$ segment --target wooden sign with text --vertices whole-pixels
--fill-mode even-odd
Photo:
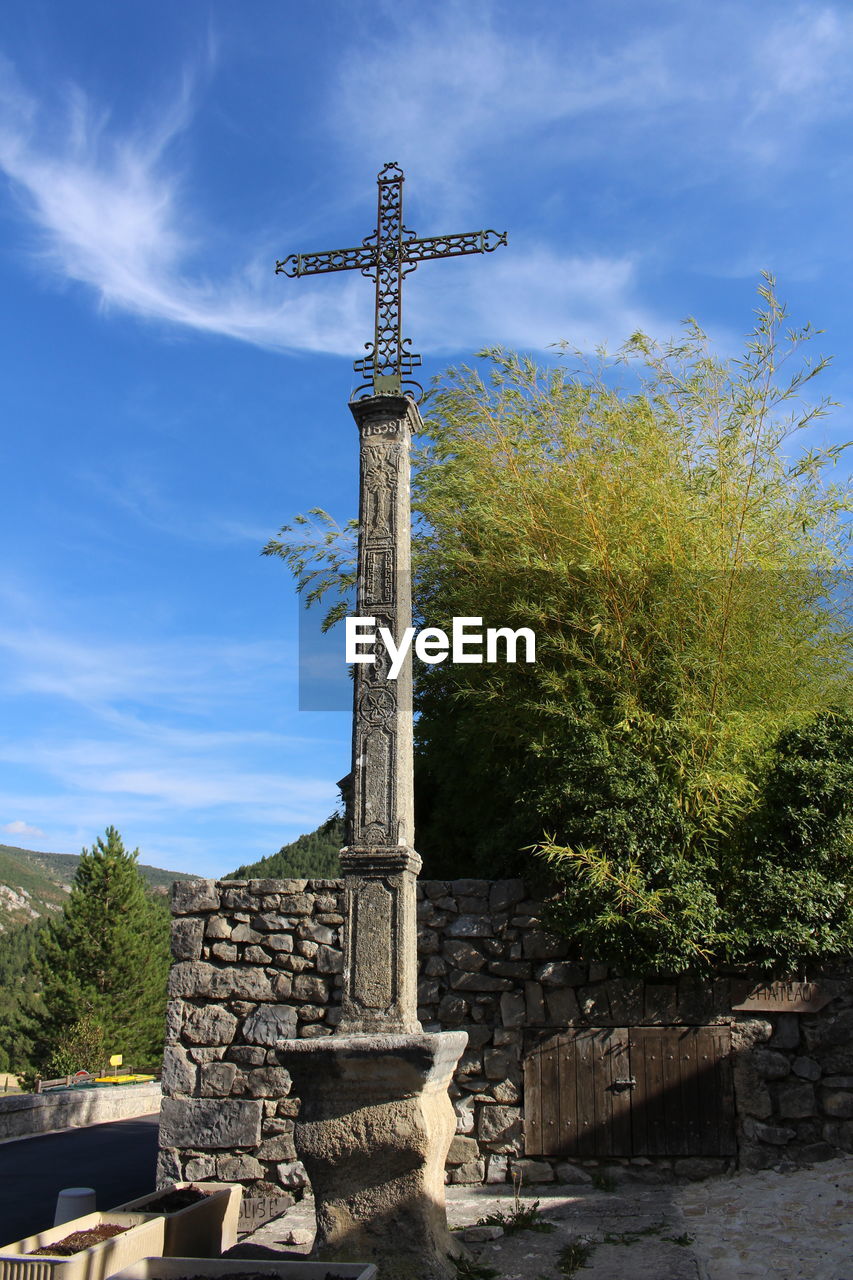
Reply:
[[[762,984],[732,983],[732,1011],[805,1013],[818,1012],[837,994],[832,983],[810,981],[780,980]]]

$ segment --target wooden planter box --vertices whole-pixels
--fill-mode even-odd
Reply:
[[[372,1263],[339,1263],[327,1261],[314,1262],[300,1259],[289,1259],[278,1262],[265,1258],[247,1258],[223,1260],[200,1260],[193,1258],[149,1258],[136,1262],[114,1276],[112,1280],[180,1280],[184,1277],[204,1277],[208,1280],[227,1280],[234,1275],[249,1274],[266,1277],[270,1280],[324,1280],[328,1275],[340,1280],[376,1280],[377,1270]]]
[[[103,1280],[140,1259],[153,1257],[162,1253],[166,1220],[160,1216],[112,1211],[104,1212],[98,1211],[67,1222],[27,1238],[0,1247],[0,1280]],[[55,1244],[74,1232],[98,1226],[104,1224],[128,1226],[130,1230],[69,1256],[27,1256],[32,1250]]]
[[[183,1183],[171,1184],[130,1202],[117,1206],[115,1211],[160,1213],[162,1211],[146,1207],[169,1192],[194,1187],[205,1192],[205,1199],[197,1203],[164,1215],[165,1229],[163,1257],[177,1257],[216,1258],[236,1244],[243,1186],[237,1184],[215,1183]]]

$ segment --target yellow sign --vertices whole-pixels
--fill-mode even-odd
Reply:
[[[109,1062],[112,1067],[122,1066],[123,1062],[123,1055],[119,1054],[114,1054],[110,1056]]]

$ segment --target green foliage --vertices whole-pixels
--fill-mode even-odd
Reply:
[[[40,998],[41,983],[35,965],[39,936],[44,926],[38,923],[21,926],[0,936],[0,1070],[20,1074],[33,1069],[32,1049],[43,1009]]]
[[[565,347],[561,366],[546,371],[513,353],[487,351],[487,379],[470,369],[451,370],[433,392],[413,486],[415,622],[450,629],[453,616],[481,617],[485,626],[532,627],[537,635],[537,663],[416,666],[416,826],[426,874],[437,876],[529,874],[537,866],[557,893],[552,922],[584,953],[641,970],[678,970],[713,962],[789,963],[850,944],[842,898],[849,896],[849,836],[838,833],[834,853],[819,852],[833,827],[827,815],[809,826],[796,894],[769,893],[766,922],[753,924],[735,883],[752,868],[752,902],[772,868],[759,843],[767,836],[774,748],[788,732],[807,729],[833,705],[844,715],[853,707],[849,602],[849,488],[830,482],[842,446],[822,448],[803,439],[830,406],[803,401],[827,360],[794,360],[815,335],[810,327],[790,331],[769,279],[760,287],[761,309],[740,359],[722,360],[693,321],[681,341],[662,345],[636,333],[615,360],[590,368]],[[352,583],[352,540],[330,526],[282,553],[303,592],[335,609],[338,586]]]
[[[44,1079],[52,1079],[82,1071],[99,1074],[106,1069],[110,1053],[104,1028],[88,1013],[61,1031],[44,1068]]]
[[[557,1266],[562,1275],[569,1277],[574,1275],[587,1264],[595,1250],[595,1246],[591,1241],[579,1238],[564,1246],[559,1253]]]
[[[39,1066],[44,1066],[61,1044],[73,1042],[73,1026],[94,1024],[103,1029],[108,1053],[122,1053],[126,1063],[138,1069],[157,1064],[161,1056],[169,959],[169,914],[164,900],[149,897],[137,863],[138,851],[127,853],[117,829],[109,827],[90,849],[83,849],[70,894],[60,919],[51,923],[43,935],[39,958],[46,1014],[38,1045]]]
[[[555,1224],[545,1219],[541,1212],[539,1200],[523,1205],[516,1193],[513,1209],[508,1213],[498,1210],[478,1220],[476,1225],[500,1226],[506,1236],[525,1229],[548,1234],[556,1229]]]
[[[343,820],[335,815],[314,832],[300,836],[294,841],[284,846],[276,853],[251,864],[241,866],[226,878],[232,879],[266,878],[275,879],[308,879],[312,878],[333,879],[340,875],[339,851],[345,841]]]

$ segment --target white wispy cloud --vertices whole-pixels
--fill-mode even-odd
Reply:
[[[156,131],[123,132],[76,89],[68,93],[64,129],[45,124],[45,108],[26,93],[8,63],[0,63],[1,90],[8,107],[0,133],[0,165],[11,181],[30,231],[33,254],[57,276],[92,288],[100,304],[146,318],[282,350],[357,354],[371,328],[371,289],[360,275],[290,281],[275,280],[271,271],[276,247],[271,243],[217,278],[206,276],[202,262],[211,234],[194,211],[190,178],[172,157],[173,146],[193,115],[190,90],[163,111]],[[465,295],[462,279],[449,297],[439,286],[424,293],[418,312],[421,350],[457,349],[484,342],[519,342],[529,346],[554,340],[572,317],[547,331],[540,315],[549,315],[548,297],[541,298],[541,251],[535,246],[514,245],[512,270],[481,278]],[[574,280],[571,291],[581,313],[614,311],[611,327],[619,327],[621,314],[634,305],[628,291],[632,281],[621,259],[599,259],[582,269],[569,253],[562,262],[553,254],[557,280]],[[489,103],[473,103],[460,114],[475,139],[487,126]],[[496,46],[482,57],[503,60],[499,89],[510,76],[510,49]],[[650,88],[654,76],[637,50],[635,76]],[[440,185],[438,158],[424,176],[434,198]],[[547,74],[556,87],[559,67],[530,67],[540,79]],[[602,273],[610,282],[604,297],[596,292]],[[541,314],[531,305],[538,292],[543,305]],[[343,84],[340,105],[347,111],[347,87]],[[287,229],[278,231],[278,243],[288,244]],[[601,85],[608,84],[609,68],[601,67]],[[517,130],[522,132],[528,115],[522,112]],[[521,331],[520,316],[534,320]],[[573,96],[595,96],[591,87]]]
[[[27,837],[39,837],[45,834],[43,830],[22,820],[16,819],[3,825],[0,830],[12,835]]]

